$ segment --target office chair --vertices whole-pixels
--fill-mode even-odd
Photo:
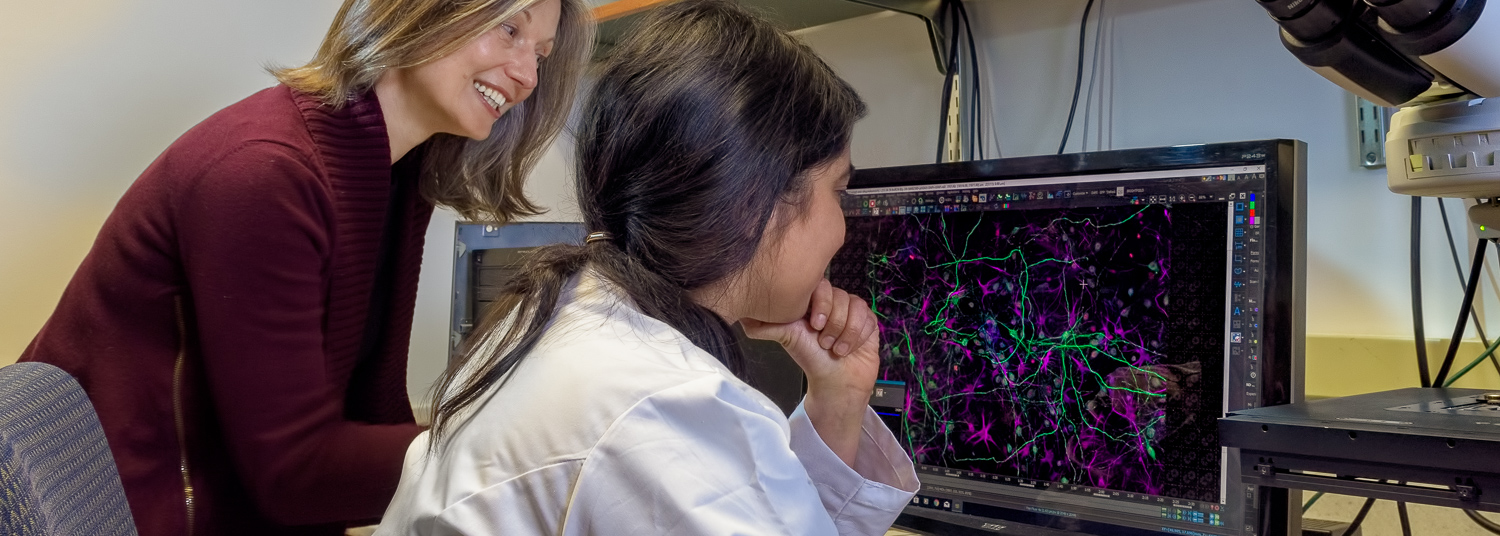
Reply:
[[[137,535],[114,461],[94,409],[80,385],[66,372],[49,364],[29,362],[0,367],[0,534],[15,536]]]

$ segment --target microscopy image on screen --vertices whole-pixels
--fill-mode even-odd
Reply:
[[[848,218],[848,237],[831,270],[834,284],[866,296],[882,321],[882,379],[906,382],[900,438],[917,463],[1030,479],[1197,500],[1218,501],[1220,461],[1215,422],[1220,413],[1223,384],[1227,206],[1218,202],[928,214]]]

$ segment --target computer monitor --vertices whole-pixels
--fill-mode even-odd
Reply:
[[[1258,535],[1287,533],[1299,522],[1284,490],[1241,485],[1236,451],[1219,447],[1216,420],[1228,410],[1288,403],[1300,399],[1304,312],[1305,143],[1271,140],[858,170],[842,202],[847,222],[846,242],[829,268],[833,284],[869,299],[882,327],[880,383],[872,400],[916,464],[923,487],[897,524],[952,533],[1046,534],[1059,531],[1106,534]]]
[[[460,221],[455,224],[455,234],[450,329],[448,348],[450,359],[455,356],[506,282],[521,268],[530,252],[539,247],[557,244],[582,244],[585,233],[582,223],[573,222],[524,222],[505,224]]]

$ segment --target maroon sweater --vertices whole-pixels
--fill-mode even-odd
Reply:
[[[211,116],[172,144],[122,196],[49,320],[20,359],[55,364],[78,378],[98,411],[140,533],[146,536],[246,534],[341,534],[345,523],[378,519],[394,493],[405,449],[417,433],[405,389],[406,358],[424,235],[433,208],[415,192],[421,151],[392,167],[383,117],[373,92],[337,111],[280,86],[262,91]],[[397,207],[395,245],[381,338],[368,358],[360,359],[388,206]],[[391,205],[393,178],[406,202]]]

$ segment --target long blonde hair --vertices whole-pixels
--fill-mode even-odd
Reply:
[[[537,86],[529,98],[517,104],[495,123],[487,140],[477,140],[439,133],[426,143],[421,191],[426,200],[454,209],[467,219],[503,222],[542,211],[524,196],[523,182],[566,121],[593,42],[594,26],[587,6],[580,0],[560,0],[562,10],[553,51],[539,66]],[[314,58],[304,66],[270,70],[279,81],[293,89],[316,97],[336,109],[372,89],[376,81],[387,71],[418,66],[441,58],[464,46],[491,29],[542,0],[345,0]]]

